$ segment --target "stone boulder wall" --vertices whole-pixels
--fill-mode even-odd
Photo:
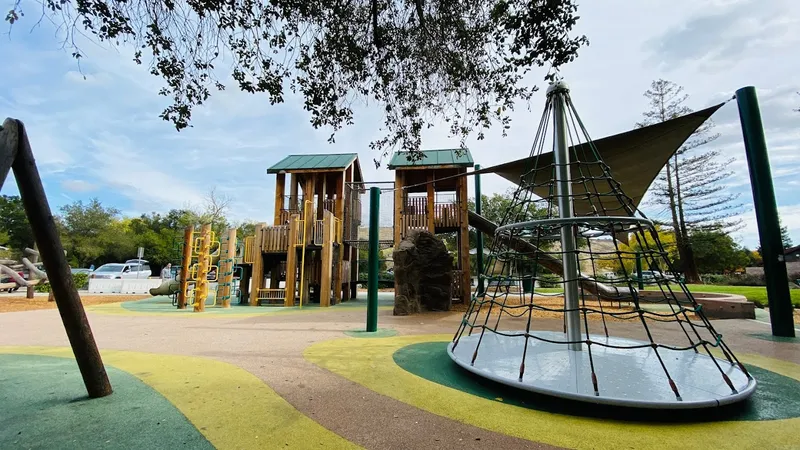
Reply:
[[[426,231],[412,231],[400,243],[393,253],[393,259],[395,283],[395,294],[394,315],[407,315],[421,312],[422,310],[435,311],[450,311],[453,261],[442,240],[431,233]]]

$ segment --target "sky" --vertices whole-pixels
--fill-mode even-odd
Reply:
[[[193,110],[193,127],[179,132],[158,117],[167,100],[157,95],[162,81],[131,61],[130,49],[87,44],[80,66],[62,46],[55,29],[45,21],[36,26],[36,8],[32,2],[22,2],[27,15],[0,42],[0,57],[5,62],[0,69],[0,113],[24,121],[52,209],[75,201],[95,198],[129,216],[199,205],[211,187],[232,199],[230,220],[268,221],[273,209],[274,176],[266,175],[266,169],[289,154],[358,152],[366,180],[391,180],[394,173],[371,162],[381,157],[367,146],[380,135],[380,105],[358,107],[354,124],[338,132],[334,145],[327,142],[330,131],[313,129],[299,99],[289,96],[285,104],[271,107],[266,96],[255,96],[232,89],[214,93],[206,104]],[[709,0],[705,1],[608,0],[579,2],[577,33],[586,35],[591,44],[580,51],[578,59],[560,71],[570,86],[573,102],[593,139],[630,130],[648,106],[643,94],[653,80],[663,78],[683,86],[690,97],[688,105],[696,110],[730,99],[737,88],[750,85],[757,87],[766,134],[780,215],[795,242],[800,242],[800,111],[800,60],[800,1]],[[734,172],[726,189],[739,196],[744,227],[735,234],[740,243],[751,248],[759,245],[750,184],[735,102],[729,102],[712,117],[720,137],[708,148],[718,150]],[[483,167],[528,156],[544,101],[544,71],[531,78],[541,89],[528,106],[518,105],[507,137],[502,137],[499,128],[489,132],[483,141],[466,141],[475,161]],[[436,127],[423,134],[423,149],[458,147],[458,141],[449,137],[447,127]],[[482,177],[483,193],[503,192],[512,185],[494,174]],[[660,207],[644,205],[643,211],[651,217],[664,216]],[[17,194],[14,183],[7,183],[2,194]]]

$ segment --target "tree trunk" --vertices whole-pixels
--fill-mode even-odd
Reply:
[[[682,266],[683,272],[687,283],[700,283],[701,279],[697,265],[694,256],[685,221],[683,206],[683,199],[681,191],[679,165],[676,154],[674,158],[675,164],[674,170],[675,176],[675,196],[677,205],[679,232],[681,239],[679,242],[679,252],[681,256]]]
[[[669,199],[669,205],[672,221],[672,227],[682,264],[684,261],[684,251],[683,238],[678,220],[678,216],[675,195],[675,191],[673,183],[672,167],[669,161],[666,166],[667,192]]]

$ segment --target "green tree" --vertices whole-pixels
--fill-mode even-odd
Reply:
[[[12,249],[15,254],[21,255],[22,250],[26,247],[33,247],[34,243],[34,239],[32,230],[26,216],[20,196],[12,196],[0,195],[0,233],[4,233],[5,237],[0,244],[4,244]]]
[[[786,226],[782,225],[780,218],[779,219],[780,231],[782,244],[784,248],[788,248],[792,246],[793,243],[788,231],[788,229]]]
[[[571,35],[578,18],[576,1],[502,0],[407,0],[297,1],[293,0],[208,2],[145,0],[113,1],[39,0],[41,12],[58,27],[75,59],[84,57],[76,42],[76,34],[87,35],[130,52],[135,62],[148,66],[150,73],[165,80],[160,93],[172,101],[160,116],[180,129],[189,125],[193,108],[206,102],[214,89],[225,89],[219,78],[224,60],[230,67],[230,76],[243,92],[267,94],[270,105],[284,102],[288,90],[301,96],[314,128],[329,127],[335,131],[354,122],[353,100],[378,102],[382,107],[385,134],[370,145],[385,151],[396,145],[421,158],[421,131],[442,119],[451,125],[451,132],[463,140],[476,128],[481,139],[483,130],[498,122],[505,129],[509,127],[511,110],[517,100],[528,100],[536,89],[524,76],[535,66],[555,69],[575,59],[580,48],[588,42],[585,37]],[[22,2],[16,2],[5,19],[13,24],[22,18]]]
[[[733,230],[741,223],[731,218],[738,213],[740,205],[735,202],[739,194],[729,194],[724,183],[733,173],[727,168],[731,160],[721,162],[718,158],[720,154],[717,150],[701,150],[704,146],[716,140],[720,135],[712,133],[713,123],[708,120],[683,144],[669,161],[650,189],[654,204],[664,206],[670,216],[670,222],[680,257],[680,268],[689,283],[700,282],[700,273],[694,257],[690,235],[697,230]],[[643,113],[644,120],[636,125],[641,127],[666,121],[693,112],[686,104],[688,97],[681,86],[666,80],[660,79],[653,82],[644,95],[648,99],[650,108]]]
[[[112,207],[106,208],[96,199],[92,199],[87,205],[80,201],[63,206],[59,220],[62,231],[62,240],[71,264],[80,267],[94,263],[98,265],[109,261],[130,251],[129,236],[124,226],[118,222],[119,210]]]
[[[750,260],[745,250],[740,247],[733,239],[730,235],[722,231],[716,230],[698,231],[693,233],[690,237],[694,251],[698,269],[705,273],[727,273],[732,272],[747,266]]]

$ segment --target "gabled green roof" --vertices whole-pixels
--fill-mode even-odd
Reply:
[[[355,153],[348,153],[346,154],[318,154],[292,155],[288,156],[271,167],[267,171],[268,174],[278,173],[282,171],[303,170],[328,170],[345,169],[359,156]]]
[[[424,167],[447,166],[471,167],[475,164],[468,149],[438,149],[436,150],[423,150],[423,159],[416,161],[409,161],[407,157],[409,152],[395,152],[391,160],[388,165],[389,169],[405,168],[410,167]]]

